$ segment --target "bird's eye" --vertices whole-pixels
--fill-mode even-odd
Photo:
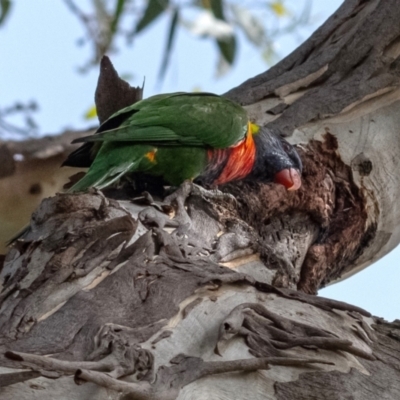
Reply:
[[[291,146],[288,142],[284,141],[282,141],[282,145],[283,149],[286,153],[290,152],[292,148]]]

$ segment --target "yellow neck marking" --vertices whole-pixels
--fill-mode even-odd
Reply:
[[[260,126],[254,123],[249,121],[248,126],[248,132],[253,135],[255,134],[259,134],[258,133],[260,129]]]

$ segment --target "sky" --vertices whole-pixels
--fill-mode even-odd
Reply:
[[[93,104],[98,72],[96,67],[83,75],[77,71],[88,60],[91,49],[87,46],[78,46],[77,42],[83,33],[81,24],[67,9],[62,1],[36,0],[14,2],[12,13],[6,24],[0,28],[0,109],[19,101],[25,102],[35,100],[41,109],[34,116],[39,125],[39,134],[56,134],[67,128],[79,129],[95,125],[96,120],[86,121],[83,116]],[[215,77],[216,52],[213,43],[198,39],[183,31],[179,31],[170,66],[163,85],[157,84],[157,76],[161,61],[168,24],[167,18],[163,18],[135,40],[132,47],[127,48],[122,45],[120,53],[111,55],[112,61],[119,74],[131,74],[130,84],[141,86],[145,77],[145,97],[161,92],[201,90],[221,94],[268,68],[256,48],[240,37],[237,61],[230,73],[219,79]],[[320,291],[320,295],[347,302],[364,308],[373,314],[392,320],[400,317],[400,247],[378,262],[350,278]],[[274,47],[281,57],[286,56],[300,44],[340,6],[342,0],[313,0],[311,23],[295,34],[280,37]],[[303,0],[287,0],[288,7],[302,7]],[[76,2],[81,5],[87,4],[87,0]]]

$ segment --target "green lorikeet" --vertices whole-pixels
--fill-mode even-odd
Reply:
[[[274,181],[283,185],[290,191],[300,188],[302,164],[296,150],[282,138],[249,122],[246,110],[239,105],[223,97],[209,93],[184,93],[178,92],[153,96],[138,102],[117,112],[101,125],[95,135],[74,140],[86,143],[70,155],[63,165],[82,167],[90,167],[86,175],[70,188],[71,192],[82,191],[90,187],[104,188],[110,185],[126,174],[137,173],[149,176],[161,177],[166,184],[177,185],[188,179],[206,185],[217,185],[245,178],[263,182]]]

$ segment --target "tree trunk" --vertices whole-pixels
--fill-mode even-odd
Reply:
[[[44,200],[33,215],[31,232],[8,252],[0,277],[2,281],[0,326],[1,352],[0,399],[190,399],[400,399],[400,323],[387,323],[354,306],[316,296],[317,289],[364,268],[391,250],[400,240],[400,209],[394,206],[400,191],[398,130],[400,126],[399,102],[400,0],[349,0],[305,43],[275,67],[225,94],[247,107],[251,118],[296,142],[304,164],[303,185],[297,193],[290,193],[280,186],[242,182],[223,186],[222,190],[234,195],[236,201],[229,201],[229,196],[218,196],[211,200],[183,185],[178,192],[186,197],[185,206],[177,200],[172,207],[146,194],[133,202],[123,189],[107,193],[63,194]],[[96,99],[101,119],[137,99],[138,91],[121,83],[107,58],[103,60]]]

